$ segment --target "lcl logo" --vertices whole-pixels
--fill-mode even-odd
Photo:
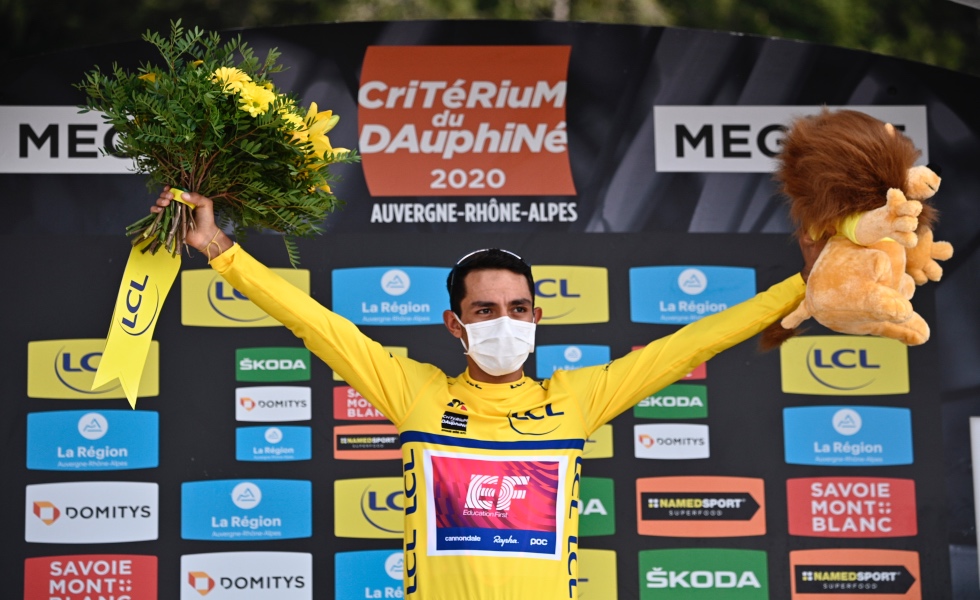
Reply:
[[[582,294],[572,293],[569,289],[569,279],[540,279],[535,282],[535,292],[537,296],[545,298],[553,298],[557,297],[566,298],[580,298]]]
[[[523,411],[519,411],[513,412],[508,415],[508,419],[511,429],[521,435],[535,435],[533,436],[545,435],[554,431],[561,426],[561,422],[558,422],[552,426],[550,422],[546,425],[540,426],[543,428],[547,427],[547,429],[540,431],[532,431],[537,427],[536,423],[543,421],[551,417],[563,416],[565,414],[562,410],[556,412],[551,403],[544,405],[546,406]]]
[[[123,326],[123,331],[132,336],[139,336],[146,332],[154,322],[160,307],[160,296],[157,292],[153,301],[152,313],[147,316],[147,311],[140,312],[143,307],[144,297],[148,292],[157,290],[156,286],[151,290],[147,290],[150,284],[150,275],[145,275],[142,281],[131,280],[126,293],[125,306],[127,313],[122,315],[120,321]]]
[[[837,395],[901,394],[909,392],[908,359],[907,348],[898,341],[882,338],[835,335],[825,336],[801,336],[788,341],[780,347],[780,356],[783,392],[790,393]]]
[[[812,359],[811,363],[814,368],[825,369],[835,368],[850,369],[856,368],[879,369],[881,365],[871,363],[868,356],[868,350],[864,349],[841,349],[829,353],[829,358],[825,357],[823,350],[819,348],[815,348],[812,353]]]

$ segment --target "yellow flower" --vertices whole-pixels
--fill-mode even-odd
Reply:
[[[204,63],[204,61],[202,60],[196,60],[192,62],[191,65],[195,67],[198,67]]]
[[[266,113],[275,100],[275,94],[266,88],[250,82],[244,82],[241,87],[239,104],[241,109],[246,111],[253,117]]]
[[[339,121],[339,115],[334,115],[332,110],[317,111],[317,105],[314,101],[310,107],[307,114],[306,120],[309,125],[305,133],[305,141],[312,143],[314,155],[319,158],[331,154],[346,152],[343,148],[333,149],[327,133],[332,130]]]
[[[148,72],[144,74],[137,77],[140,79],[152,83],[156,82],[156,74],[152,72]]]
[[[289,110],[284,108],[279,111],[282,118],[287,124],[289,130],[294,132],[301,129],[304,125],[304,122],[302,118]]]
[[[220,67],[213,72],[212,77],[212,81],[221,85],[224,93],[240,93],[245,83],[251,82],[251,78],[244,72],[236,68],[224,67]]]

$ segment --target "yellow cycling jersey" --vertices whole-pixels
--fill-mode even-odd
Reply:
[[[643,398],[680,378],[722,350],[751,337],[799,304],[805,289],[799,274],[724,312],[702,319],[605,365],[555,373],[550,379],[539,382],[526,377],[514,383],[490,384],[472,380],[467,372],[454,378],[432,365],[393,355],[359,331],[353,323],[331,312],[263,266],[237,245],[210,263],[239,291],[297,335],[317,355],[397,426],[402,446],[405,509],[404,597],[416,600],[455,600],[572,599],[577,597],[578,500],[585,440],[598,428]]]

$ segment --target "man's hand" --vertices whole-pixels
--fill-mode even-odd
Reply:
[[[187,244],[204,254],[211,260],[231,247],[234,243],[218,227],[215,221],[212,200],[199,194],[185,191],[182,195],[181,200],[196,207],[192,212],[196,227],[187,231],[185,240]],[[166,186],[157,199],[155,205],[149,209],[154,213],[159,213],[174,200],[174,195],[171,190],[170,186]]]

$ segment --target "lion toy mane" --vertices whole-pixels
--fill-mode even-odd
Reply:
[[[890,125],[855,110],[824,111],[819,114],[795,119],[786,136],[775,177],[789,201],[790,215],[801,243],[823,245],[809,273],[804,301],[792,312],[766,330],[760,343],[764,349],[774,348],[797,333],[798,326],[811,317],[824,326],[839,333],[883,336],[911,345],[923,344],[931,334],[927,322],[914,311],[911,301],[916,285],[941,279],[942,269],[936,261],[951,258],[953,250],[949,243],[934,241],[932,230],[939,214],[927,201],[937,192],[941,179],[930,167],[914,165],[920,154],[910,139]]]

